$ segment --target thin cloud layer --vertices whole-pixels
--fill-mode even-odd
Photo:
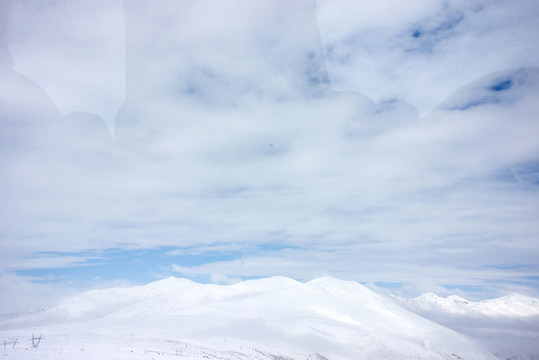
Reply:
[[[48,93],[54,103],[64,116],[76,111],[91,112],[103,118],[109,128],[113,129],[116,112],[125,99],[125,34],[124,7],[122,1],[107,1],[77,2],[61,0],[46,1],[30,0],[28,1],[6,1],[11,10],[6,11],[10,17],[7,39],[14,70],[30,78]]]
[[[3,62],[0,96],[2,115],[1,260],[4,276],[45,275],[63,268],[63,276],[85,264],[97,276],[104,276],[101,264],[120,261],[107,255],[112,248],[128,254],[135,249],[162,251],[161,275],[175,272],[191,277],[227,282],[240,278],[280,275],[303,279],[326,275],[367,282],[410,284],[425,282],[493,294],[516,286],[537,292],[538,180],[539,148],[537,144],[539,76],[535,45],[524,28],[538,8],[531,2],[512,4],[493,2],[471,6],[463,2],[414,2],[396,9],[383,2],[371,8],[349,3],[340,10],[326,1],[282,1],[172,2],[164,0],[148,4],[137,1],[125,2],[125,59],[125,101],[117,110],[114,139],[103,120],[119,96],[116,63],[103,70],[84,66],[68,55],[69,69],[78,69],[76,86],[63,92],[85,106],[69,111],[42,80],[51,75],[45,65],[57,59],[40,47],[52,34],[35,30],[59,15],[50,7],[41,12],[31,1],[12,11],[5,38],[13,63]],[[82,46],[90,57],[117,40],[118,32],[102,38],[99,23],[90,24],[84,9],[70,8],[70,16],[56,28],[75,27],[77,18],[85,18],[84,33],[101,46]],[[42,18],[26,37],[20,34],[22,12]],[[35,75],[21,71],[17,63],[28,63],[30,54],[42,54],[33,58]],[[494,26],[484,19],[499,16],[507,9],[509,15]],[[104,13],[109,5],[98,3],[90,14]],[[87,94],[88,89],[106,88],[111,81],[113,86],[103,93]],[[65,54],[77,50],[62,43]],[[105,105],[110,90],[116,100]],[[102,79],[110,71],[116,75]]]
[[[390,0],[379,1],[375,3],[347,1],[343,4],[325,0],[318,0],[318,19],[330,76],[334,89],[352,89],[362,92],[376,101],[397,99],[414,104],[423,115],[435,107],[453,92],[473,80],[491,72],[512,68],[537,66],[539,50],[534,38],[539,26],[536,20],[539,10],[534,0],[520,1],[518,5],[507,1],[428,1],[407,0],[396,3]]]

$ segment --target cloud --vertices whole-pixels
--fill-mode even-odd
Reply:
[[[103,80],[96,69],[86,72],[77,57],[66,57],[67,69],[81,69],[76,81],[82,92],[71,94],[85,104],[65,114],[49,86],[19,69],[20,55],[14,56],[14,67],[3,68],[0,96],[3,114],[0,236],[4,270],[15,271],[61,267],[68,269],[87,264],[96,253],[112,261],[106,249],[168,249],[168,266],[187,276],[211,276],[216,281],[278,274],[305,279],[327,274],[362,281],[416,283],[424,281],[444,285],[490,286],[496,282],[535,288],[537,271],[537,163],[539,159],[537,113],[538,80],[536,54],[526,29],[535,10],[530,1],[508,7],[502,2],[472,5],[462,2],[410,2],[397,5],[384,1],[365,9],[363,4],[348,3],[346,15],[326,2],[234,1],[221,4],[160,1],[148,4],[137,1],[126,3],[126,100],[117,114],[114,141],[107,129],[105,115],[119,99],[117,75]],[[49,8],[31,14],[42,19],[28,29],[30,36],[15,32],[9,46],[32,55],[40,70],[61,53],[43,51],[41,43],[52,35],[37,30],[63,13]],[[88,23],[87,16],[106,10],[103,3],[87,14],[75,6],[51,32]],[[196,264],[181,263],[184,254],[201,256]],[[97,111],[91,110],[112,93],[114,101]],[[18,32],[23,24],[20,9],[12,17]],[[101,53],[85,43],[88,60]],[[504,12],[509,15],[495,26],[486,18],[498,19]],[[471,61],[486,50],[484,65]],[[114,86],[101,93],[98,86],[107,87],[110,79]],[[86,85],[100,98],[88,97]],[[117,32],[102,44],[117,41]]]
[[[115,115],[125,98],[125,35],[124,10],[122,1],[94,1],[90,3],[78,3],[61,0],[44,2],[31,0],[23,2],[12,1],[7,37],[14,70],[29,77],[45,90],[64,116],[75,111],[91,112],[103,118],[108,126],[112,130]]]
[[[531,43],[537,24],[534,20],[539,9],[534,1],[522,1],[517,6],[501,1],[483,1],[471,3],[464,1],[423,1],[409,0],[396,4],[391,1],[379,1],[376,5],[351,1],[337,5],[331,1],[319,0],[317,9],[321,35],[323,42],[332,86],[336,89],[353,89],[363,93],[377,101],[394,98],[414,104],[421,114],[425,114],[450,94],[470,81],[492,72],[509,68],[518,68],[537,65],[537,46]]]
[[[521,68],[523,69],[508,70],[496,72],[485,76],[477,80],[456,92],[444,101],[439,107],[446,110],[465,110],[482,105],[497,105],[502,106],[507,105],[511,105],[534,93],[533,87],[538,75],[537,68]]]
[[[392,292],[409,296],[418,296],[426,291],[441,294],[452,294],[457,293],[472,299],[476,298],[495,297],[505,294],[518,287],[521,291],[536,294],[531,281],[523,282],[523,277],[532,276],[537,270],[536,266],[523,266],[514,268],[486,266],[483,261],[488,262],[487,258],[473,262],[472,257],[478,257],[472,252],[462,257],[456,256],[450,262],[444,253],[432,253],[432,249],[427,247],[421,248],[415,247],[407,249],[405,244],[399,244],[403,247],[397,251],[394,244],[385,244],[370,243],[338,246],[330,245],[308,248],[286,248],[278,250],[259,252],[252,251],[229,260],[208,261],[198,265],[184,265],[173,264],[170,270],[180,275],[205,281],[213,274],[218,273],[240,278],[263,277],[278,275],[292,277],[302,280],[309,280],[323,276],[331,276],[363,282],[374,282],[386,287],[388,283]],[[178,258],[173,260],[181,263],[182,259]],[[446,284],[445,289],[438,284]]]

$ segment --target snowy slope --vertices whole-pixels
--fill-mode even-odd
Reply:
[[[3,351],[6,358],[13,358],[66,359],[79,358],[94,359],[115,358],[148,359],[166,358],[201,359],[377,359],[494,359],[494,357],[463,336],[412,313],[384,297],[355,282],[346,282],[331,278],[322,278],[304,284],[281,276],[267,279],[252,280],[226,286],[197,284],[183,279],[170,278],[140,287],[91,291],[66,300],[54,306],[2,323],[0,334],[6,341]],[[44,335],[39,346],[33,347],[29,339],[33,335]]]

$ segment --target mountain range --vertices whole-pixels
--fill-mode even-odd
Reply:
[[[172,277],[142,286],[89,291],[44,308],[2,321],[0,325],[0,340],[4,341],[3,356],[8,359],[34,358],[39,359],[211,359],[334,360],[357,359],[498,359],[484,343],[419,315],[418,309],[428,309],[441,313],[480,312],[486,316],[531,317],[538,314],[538,300],[517,295],[479,303],[470,302],[456,296],[444,298],[431,294],[408,300],[385,296],[355,282],[326,277],[303,283],[285,277],[276,277],[245,281],[231,285],[200,284],[184,279]]]

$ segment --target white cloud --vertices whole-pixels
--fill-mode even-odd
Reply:
[[[28,79],[8,69],[2,73],[3,122],[7,126],[0,159],[2,161],[1,252],[11,269],[23,269],[27,260],[39,258],[41,253],[70,254],[47,258],[47,263],[27,263],[28,268],[79,265],[87,255],[75,255],[85,249],[176,247],[198,255],[223,250],[235,258],[195,266],[176,264],[181,273],[213,276],[215,281],[280,274],[303,279],[327,274],[362,281],[488,286],[491,280],[518,283],[537,276],[537,69],[510,70],[477,79],[492,70],[538,64],[529,33],[524,30],[536,8],[529,2],[508,6],[505,2],[490,2],[482,7],[463,2],[412,2],[393,5],[383,1],[366,9],[364,4],[348,3],[346,14],[327,2],[127,2],[126,102],[117,117],[116,142],[104,127],[100,111],[78,112],[64,118],[37,78]],[[324,76],[324,65],[315,14],[321,25],[324,46],[334,45],[349,52],[347,62],[339,63],[326,52],[333,86],[363,91],[331,92]],[[43,61],[56,58],[41,49],[39,24],[27,30],[33,36],[10,38],[15,47],[42,54]],[[76,78],[82,92],[72,95],[86,101],[86,84],[108,87],[108,81],[101,81],[94,70],[79,75],[88,79]],[[403,51],[413,45],[414,28],[436,41],[429,51]],[[80,8],[54,30],[61,33],[84,15]],[[513,85],[499,91],[490,88],[510,78]],[[498,19],[505,10],[508,18],[490,26],[486,18]],[[488,46],[484,64],[473,60]],[[349,37],[365,31],[377,38]],[[268,244],[277,244],[281,251],[268,250]],[[372,52],[361,53],[364,40]],[[442,104],[420,119],[426,109]],[[110,91],[120,86],[113,77]],[[502,270],[507,266],[522,265],[521,268]],[[70,63],[68,69],[78,68],[77,62]]]
[[[64,116],[75,111],[84,111],[96,114],[105,120],[110,129],[113,129],[115,115],[125,99],[125,30],[123,1],[106,1],[76,2],[57,0],[47,2],[30,0],[22,2],[12,1],[10,18],[7,37],[14,70],[27,76],[41,86],[51,97]]]
[[[538,29],[536,20],[539,9],[535,1],[523,1],[516,4],[505,1],[428,1],[408,0],[397,3],[389,0],[374,3],[349,1],[336,3],[331,1],[319,0],[317,8],[321,34],[327,58],[327,63],[333,87],[358,90],[377,101],[395,98],[412,103],[424,114],[440,103],[447,96],[470,81],[497,70],[537,65],[539,51],[533,38]]]

